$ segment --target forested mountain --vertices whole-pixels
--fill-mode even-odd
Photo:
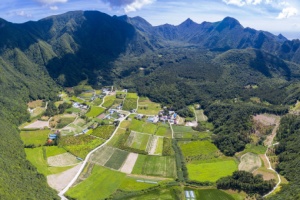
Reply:
[[[198,24],[189,19],[177,26],[169,25],[153,26],[141,17],[112,16],[96,11],[75,11],[31,22],[16,24],[0,19],[0,100],[1,110],[0,114],[1,128],[1,162],[0,199],[19,199],[22,195],[30,199],[55,199],[55,192],[46,187],[45,179],[26,160],[16,126],[29,119],[26,110],[26,102],[33,99],[52,99],[56,97],[59,86],[74,86],[82,80],[88,79],[89,83],[95,87],[106,85],[116,85],[136,91],[142,96],[147,96],[154,100],[177,110],[184,109],[187,104],[200,103],[216,127],[215,143],[224,154],[232,155],[237,151],[242,150],[248,141],[249,115],[266,111],[279,114],[287,112],[288,105],[296,102],[300,94],[299,78],[300,74],[300,40],[289,41],[282,35],[276,36],[268,32],[245,28],[235,19],[228,17],[221,21],[213,23],[205,22]],[[237,126],[233,124],[236,119],[240,120]],[[284,163],[281,170],[285,170]]]

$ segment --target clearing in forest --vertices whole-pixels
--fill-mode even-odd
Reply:
[[[34,131],[21,131],[20,135],[22,140],[25,145],[30,145],[41,146],[45,144],[47,140],[48,136],[50,132],[50,130],[38,130]]]
[[[260,157],[257,154],[251,153],[250,152],[243,155],[240,160],[240,164],[239,164],[238,168],[241,172],[241,170],[249,172],[252,172],[257,169],[262,165]]]

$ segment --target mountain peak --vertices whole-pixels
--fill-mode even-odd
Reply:
[[[189,27],[195,25],[197,25],[197,23],[196,23],[192,20],[189,18],[187,19],[178,26],[181,27]]]
[[[234,18],[230,17],[226,17],[220,22],[231,26],[241,25],[239,21]]]

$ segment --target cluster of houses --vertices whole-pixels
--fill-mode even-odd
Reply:
[[[178,122],[178,115],[174,111],[170,111],[164,112],[165,111],[160,111],[158,115],[152,116],[148,116],[146,121],[150,123],[164,122],[164,123],[168,122],[172,124],[177,124]],[[137,114],[135,117],[136,119],[141,120],[146,117],[145,115],[141,114]]]
[[[75,108],[86,109],[84,110],[88,109],[88,106],[83,104],[77,103],[79,102],[74,102],[72,106]]]

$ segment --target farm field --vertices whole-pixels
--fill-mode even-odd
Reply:
[[[111,125],[104,125],[100,126],[93,130],[92,134],[90,134],[104,139],[108,139],[111,135],[115,129],[115,126]]]
[[[91,106],[91,107],[90,111],[85,115],[88,117],[96,117],[104,112],[105,110],[104,108],[95,106]]]
[[[176,177],[176,171],[175,160],[173,157],[167,156],[155,156],[139,155],[139,156],[133,169],[132,174],[139,174],[153,176],[169,177],[172,178]]]
[[[142,150],[146,150],[149,139],[151,135],[147,134],[140,133],[132,131],[131,132],[125,144],[127,146],[136,149]]]
[[[49,157],[54,156],[68,152],[64,149],[63,148],[59,148],[58,146],[48,146],[44,148],[46,149],[46,156]]]
[[[142,190],[156,186],[158,184],[155,184],[156,181],[150,180],[150,181],[154,183],[151,183],[140,182],[138,181],[143,181],[145,180],[137,177],[131,177],[127,176],[121,184],[119,188],[120,189],[124,191],[137,191]]]
[[[33,118],[34,118],[42,114],[45,110],[45,108],[39,107],[38,107],[34,109],[32,113],[30,113],[30,117]]]
[[[137,113],[149,115],[157,115],[158,113],[161,109],[161,105],[157,103],[152,102],[152,101],[145,97],[141,97],[143,98],[139,98],[139,105]]]
[[[36,101],[32,101],[28,103],[27,102],[27,106],[31,109],[33,109],[38,107],[42,107],[46,104],[42,101],[44,100],[34,100]]]
[[[37,148],[25,148],[26,157],[37,169],[39,173],[41,173],[46,176],[51,174],[55,174],[60,173],[71,168],[73,166],[65,167],[49,167],[47,163],[47,158],[45,153],[46,151],[42,149],[46,147],[39,147]]]
[[[187,160],[199,157],[199,159],[204,159],[213,158],[218,155],[217,154],[219,150],[218,149],[214,144],[207,140],[203,140],[205,141],[200,141],[182,142],[178,142],[179,146],[181,149],[184,156]],[[200,158],[199,156],[200,154]]]
[[[174,125],[176,126],[172,126],[174,133],[174,137],[177,138],[184,138],[188,139],[197,138],[204,138],[212,136],[210,132],[199,132],[192,129],[192,127],[188,126],[180,126]]]
[[[79,160],[73,155],[69,153],[63,153],[63,154],[52,156],[47,158],[47,162],[49,166],[61,167],[66,166],[70,166],[75,165],[79,163]]]
[[[157,129],[156,133],[155,134],[155,135],[160,136],[162,136],[170,138],[172,137],[172,133],[169,126],[168,125],[162,126],[160,125]]]
[[[156,134],[155,133],[157,128],[157,125],[150,123],[134,119],[132,119],[130,126],[129,124],[129,129],[132,130],[142,133]]]
[[[196,162],[188,163],[187,166],[188,171],[190,180],[194,180],[203,182],[207,181],[214,182],[218,180],[219,178],[231,175],[232,173],[238,169],[236,162],[232,159],[220,160],[222,159],[217,159],[213,162]]]
[[[57,129],[60,129],[64,127],[73,122],[76,118],[75,116],[73,117],[60,117],[60,118],[56,126]]]
[[[95,165],[93,168],[91,175],[86,179],[74,187],[70,188],[70,189],[66,194],[67,196],[78,199],[79,200],[95,200],[104,199],[108,197],[118,189],[121,185],[123,181],[126,177],[126,174],[119,172],[107,169],[103,167]]]
[[[113,105],[116,98],[116,96],[114,95],[107,95],[109,96],[105,96],[103,105],[101,106],[108,108],[112,106]]]
[[[245,171],[252,172],[257,169],[262,165],[260,157],[256,154],[252,153],[247,153],[243,155],[240,160],[240,164],[239,164],[238,168],[241,172],[241,170]]]
[[[220,190],[214,189],[205,189],[201,190],[195,190],[195,192],[197,199],[206,200],[234,200],[234,198],[230,195]]]
[[[90,162],[97,164],[101,166],[104,166],[105,164],[110,158],[114,152],[115,150],[115,148],[110,147],[106,145],[102,147],[92,154],[91,159],[90,157]]]
[[[198,121],[207,121],[207,117],[204,113],[204,110],[200,109],[201,110],[195,110],[195,113],[197,117]]]
[[[156,147],[155,150],[154,155],[162,155],[163,149],[163,141],[164,143],[163,137],[159,137],[157,141]]]
[[[81,158],[85,158],[85,157],[90,151],[105,142],[103,140],[96,138],[93,137],[89,135],[80,135],[75,137],[73,136],[69,136],[61,137],[60,141],[59,146],[61,146],[68,150],[71,153]]]
[[[137,108],[137,99],[135,98],[125,98],[125,100],[123,106],[123,110],[125,110],[129,111]]]
[[[48,135],[50,132],[50,130],[37,130],[35,131],[21,131],[20,135],[22,140],[25,145],[32,145],[32,144],[36,146],[41,146],[45,144],[47,140],[48,136]]]
[[[119,170],[129,154],[129,152],[120,150],[119,149],[115,149],[115,150],[108,161],[106,162],[104,166],[110,168],[117,170]]]

